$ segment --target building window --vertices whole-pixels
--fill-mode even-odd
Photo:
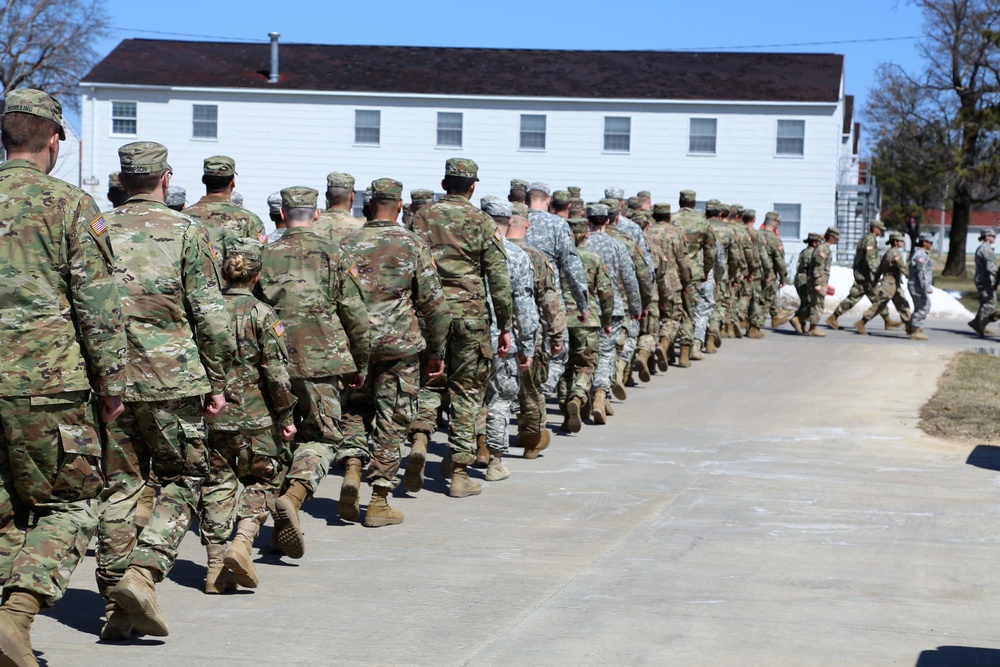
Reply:
[[[442,147],[456,147],[460,148],[462,146],[463,114],[456,112],[439,112],[437,115],[437,146]]]
[[[355,115],[355,143],[360,144],[379,145],[380,141],[380,110],[356,110]]]
[[[216,139],[218,135],[218,109],[217,105],[203,105],[195,104],[193,107],[193,130],[192,137],[198,139]]]
[[[799,156],[804,156],[804,150],[805,120],[777,120],[777,132],[776,155]]]
[[[779,203],[775,203],[773,209],[780,217],[780,222],[779,233],[782,238],[791,238],[800,239],[801,215],[801,204]]]
[[[630,117],[618,117],[606,116],[604,120],[604,151],[613,152],[630,152],[630,133],[631,121]]]
[[[544,150],[546,146],[546,115],[534,115],[522,114],[520,118],[520,149]]]
[[[713,155],[716,153],[717,119],[711,118],[690,118],[689,146],[689,153],[698,154],[708,154]]]
[[[137,133],[137,102],[112,101],[112,126],[111,130],[113,135],[135,136]]]

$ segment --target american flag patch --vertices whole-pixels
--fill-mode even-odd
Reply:
[[[357,278],[359,273],[356,264],[353,264],[350,270],[351,275],[355,278]]]
[[[95,233],[99,236],[106,232],[107,228],[107,224],[102,215],[91,222],[90,225]]]
[[[499,228],[498,226],[495,230],[495,236],[498,240],[502,240],[503,237]]]
[[[209,243],[209,248],[211,255],[214,259],[217,255],[218,254],[214,245],[214,241]]]
[[[284,332],[284,328],[283,323],[279,320],[273,325],[273,329],[275,333],[278,337],[282,336]]]
[[[267,237],[266,233],[262,232],[257,237],[260,242],[266,244],[267,242]]]

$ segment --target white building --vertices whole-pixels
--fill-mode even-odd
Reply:
[[[439,188],[444,161],[453,155],[474,158],[481,167],[477,194],[506,195],[510,178],[545,181],[555,189],[578,184],[586,200],[598,199],[609,185],[625,187],[627,194],[650,189],[654,200],[676,203],[679,189],[694,188],[700,201],[717,198],[763,212],[777,209],[783,216],[782,234],[792,252],[807,232],[820,232],[836,222],[836,187],[850,175],[857,148],[853,116],[846,119],[842,55],[822,54],[619,52],[342,46],[281,44],[278,77],[270,76],[277,45],[126,39],[82,80],[83,176],[97,197],[104,199],[107,174],[117,168],[117,147],[133,140],[154,140],[168,145],[175,184],[187,188],[189,203],[201,196],[201,160],[213,154],[230,154],[237,162],[237,188],[245,197],[245,205],[266,219],[266,196],[284,186],[309,185],[323,191],[328,171],[352,172],[361,191],[372,179],[387,176],[401,180],[406,188]]]

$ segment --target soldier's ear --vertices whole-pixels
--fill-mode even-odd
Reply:
[[[320,211],[317,207],[314,212],[313,221],[314,222],[318,221],[318,220],[320,216]]]

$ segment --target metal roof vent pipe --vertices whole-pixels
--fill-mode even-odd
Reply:
[[[270,32],[268,35],[271,41],[271,60],[270,73],[268,83],[278,83],[279,79],[279,59],[278,40],[281,34],[277,32]]]

